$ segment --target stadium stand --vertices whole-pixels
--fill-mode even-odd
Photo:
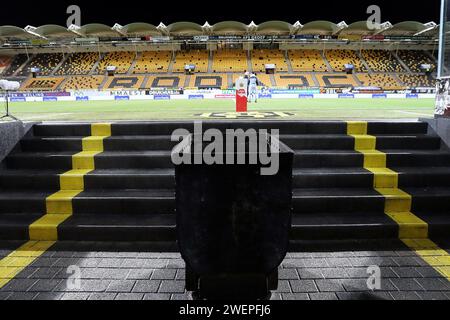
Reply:
[[[248,65],[247,52],[239,50],[221,50],[214,53],[213,64],[212,68],[214,72],[243,72],[248,69]]]
[[[143,84],[145,79],[145,76],[117,76],[113,77],[108,77],[108,79],[103,87],[103,89],[111,90],[134,89],[139,89],[143,88]]]
[[[260,74],[257,74],[258,79],[261,83],[262,86],[267,87],[271,87],[273,86],[271,80],[271,76],[267,74],[263,73],[258,73]]]
[[[356,51],[348,50],[330,50],[325,53],[326,60],[327,59],[334,71],[339,72],[345,71],[345,65],[348,64],[354,65],[355,71],[367,71]]]
[[[436,64],[434,60],[425,52],[424,51],[412,50],[408,51],[404,50],[400,50],[397,54],[398,54],[399,58],[405,63],[412,72],[416,72],[419,73],[423,70],[419,67],[423,64],[428,64],[432,65],[434,70],[436,68]]]
[[[291,62],[292,70],[295,72],[326,72],[328,68],[319,50],[289,50],[288,55]]]
[[[285,75],[281,74],[277,74],[273,77],[275,77],[276,86],[279,87],[315,87],[316,85],[312,75],[310,74],[287,74]]]
[[[116,65],[118,75],[130,72],[137,76],[123,77],[119,76],[109,79],[103,89],[138,89],[143,87],[171,88],[198,87],[202,88],[213,87],[228,88],[248,67],[247,52],[242,50],[221,50],[214,53],[210,73],[208,66],[210,59],[207,51],[192,50],[187,52],[178,52],[173,65],[173,74],[169,73],[172,52],[168,51],[143,52],[139,54],[132,70],[130,69],[136,56],[135,52],[113,52],[104,54],[98,65],[100,76],[88,76],[99,59],[99,53],[71,53],[55,72],[54,68],[63,60],[63,54],[36,54],[27,64],[28,56],[21,54],[11,57],[0,57],[0,69],[6,77],[16,76],[20,77],[29,76],[29,68],[36,67],[41,69],[43,77],[38,77],[36,81],[23,86],[24,90],[49,90],[60,85],[54,85],[56,77],[44,77],[54,71],[54,76],[68,76],[67,81],[63,82],[61,87],[66,90],[97,89],[103,82],[103,76],[107,66]],[[407,86],[434,87],[434,81],[431,75],[419,74],[421,63],[436,65],[431,56],[422,51],[398,51],[398,56],[414,73],[406,73],[400,61],[388,51],[376,50],[368,50],[360,52],[373,72],[367,73],[363,62],[356,51],[348,50],[330,50],[325,53],[326,61],[318,50],[289,50],[288,55],[293,72],[289,72],[284,53],[278,50],[256,50],[251,53],[251,63],[263,85],[269,87],[286,87],[305,86],[316,87],[318,82],[321,87],[346,87],[363,85],[380,87],[384,89],[393,90]],[[348,75],[336,71],[344,68],[347,63],[356,66],[357,75]],[[180,75],[184,70],[185,64],[195,64],[197,74],[190,76]],[[277,72],[273,75],[265,75],[265,64],[276,64]],[[329,73],[327,61],[335,71]],[[146,82],[144,74],[151,74]]]
[[[431,76],[425,75],[418,75],[402,74],[398,74],[399,79],[407,86],[410,87],[435,87],[436,83],[436,82]]]
[[[104,79],[104,76],[73,76],[75,77],[70,77],[62,86],[63,91],[64,90],[92,90],[99,89],[99,87],[102,83]]]
[[[41,78],[29,78],[28,80],[24,81],[21,87],[21,90],[28,91],[52,91],[57,90],[59,85],[63,82],[64,78],[62,77],[43,77]]]
[[[95,64],[99,58],[99,53],[72,53],[67,59],[55,73],[57,75],[85,75],[89,74],[92,70]]]
[[[332,73],[324,73],[322,74],[317,74],[315,75],[319,83],[320,87],[331,88],[341,88],[356,87],[359,85],[358,84],[351,74],[350,75],[342,73],[330,74]]]
[[[147,82],[145,86],[147,88],[159,88],[178,89],[183,88],[185,87],[186,77],[185,75],[175,74],[173,75],[157,75],[149,76]]]
[[[153,52],[143,52],[139,59],[137,60],[133,70],[133,74],[156,73],[163,73],[168,72],[169,65],[171,60],[172,53],[169,51],[155,51]]]
[[[104,55],[99,64],[98,69],[98,74],[105,74],[107,66],[114,66],[117,68],[115,72],[117,74],[124,74],[128,72],[137,54],[133,52],[111,52]]]
[[[228,87],[228,74],[215,73],[213,74],[197,74],[190,77],[189,86],[187,87],[194,88],[214,88],[227,89]]]
[[[276,64],[276,72],[287,72],[288,70],[287,62],[283,52],[278,50],[253,50],[251,54],[253,72],[260,72],[264,73],[266,71],[265,66],[267,64]]]
[[[185,65],[195,65],[196,67],[195,72],[199,72],[204,73],[208,72],[208,67],[209,55],[207,51],[195,50],[184,52],[177,52],[174,63],[173,68],[173,72],[180,72],[185,73]]]
[[[31,68],[40,68],[40,75],[50,75],[53,71],[63,59],[65,56],[61,53],[55,53],[49,54],[45,53],[43,54],[38,54],[33,57],[22,69],[17,75],[20,76],[27,76],[31,73]]]
[[[384,89],[390,90],[394,90],[403,88],[403,86],[396,80],[394,76],[387,74],[371,74],[363,73],[365,74],[359,73],[361,74],[357,74],[358,79],[359,79],[363,86],[368,87],[378,87]]]
[[[362,55],[371,70],[377,72],[403,72],[405,71],[398,60],[393,56],[391,52],[383,50],[362,50]]]
[[[28,56],[24,54],[15,55],[9,67],[5,70],[3,75],[6,76],[13,76],[28,59]]]
[[[0,75],[9,68],[10,65],[13,59],[11,56],[0,56]]]

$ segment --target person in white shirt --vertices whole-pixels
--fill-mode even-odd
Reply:
[[[249,78],[248,87],[248,101],[257,103],[258,97],[257,87],[259,82],[255,74],[251,74]]]

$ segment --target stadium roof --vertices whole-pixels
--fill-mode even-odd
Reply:
[[[348,34],[365,35],[369,35],[375,33],[376,31],[369,28],[367,21],[358,21],[360,22],[355,22],[351,24],[344,30],[342,30],[341,34]]]
[[[5,38],[3,39],[9,38],[26,39],[35,38],[36,36],[31,34],[23,29],[18,27],[12,26],[0,26],[0,38]]]
[[[171,24],[165,28],[163,24],[160,24],[159,28],[165,33],[169,34],[170,35],[203,35],[204,31],[201,25],[195,23],[189,22],[179,22]]]
[[[413,21],[406,21],[404,22],[398,23],[394,25],[390,28],[383,32],[383,34],[396,35],[414,35],[422,33],[429,30],[434,29],[438,27],[435,23],[432,22],[425,24],[419,22]]]
[[[236,35],[249,33],[248,32],[248,26],[245,24],[241,22],[233,21],[224,21],[213,25],[210,29],[211,33],[218,35],[228,35],[232,34]]]
[[[58,38],[73,37],[74,35],[73,33],[66,28],[61,26],[55,25],[45,25],[34,29],[33,32],[34,33],[41,36],[45,38]]]
[[[136,36],[148,36],[161,35],[161,33],[157,28],[157,27],[151,24],[145,23],[141,23],[137,22],[139,23],[132,23],[122,27],[122,26],[116,24],[116,26],[121,34]]]
[[[108,37],[113,36],[111,37],[116,37],[120,35],[119,33],[109,26],[102,24],[92,23],[94,24],[88,24],[83,26],[79,28],[75,28],[72,26],[71,30],[77,34],[82,36],[91,37]]]
[[[0,39],[26,39],[41,38],[50,39],[88,37],[153,36],[186,36],[209,35],[285,35],[307,34],[316,35],[333,35],[344,34],[367,35],[376,34],[410,36],[420,35],[437,36],[439,26],[433,22],[423,23],[412,21],[406,21],[393,25],[388,22],[381,24],[381,29],[371,30],[368,26],[366,21],[355,22],[348,25],[344,21],[337,24],[332,22],[319,20],[310,22],[303,25],[299,22],[293,24],[283,21],[267,21],[258,25],[253,22],[247,24],[236,21],[224,21],[211,25],[207,22],[203,25],[191,22],[176,22],[167,26],[162,23],[157,26],[143,22],[132,23],[124,26],[116,24],[112,27],[103,24],[95,23],[84,25],[80,27],[73,25],[68,28],[56,25],[46,25],[38,27],[29,26],[23,28],[12,26],[0,26]]]
[[[267,21],[269,22],[265,22],[258,25],[256,31],[257,34],[273,35],[282,34],[291,34],[295,32],[298,28],[297,28],[293,25],[287,22],[283,21]]]
[[[338,32],[339,31],[339,27],[335,24],[331,22],[327,21],[314,21],[306,24],[302,27],[298,33],[301,34],[314,34],[325,35],[334,34]]]

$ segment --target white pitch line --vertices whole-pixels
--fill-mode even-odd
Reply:
[[[414,115],[427,116],[431,116],[430,114],[420,113],[414,112],[404,111],[398,110],[394,110],[397,112],[401,113]]]

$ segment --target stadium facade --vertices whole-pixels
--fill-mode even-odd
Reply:
[[[213,25],[184,22],[156,26],[146,23],[133,23],[123,26],[116,24],[112,27],[101,24],[90,24],[80,27],[72,25],[68,28],[54,25],[21,28],[12,26],[0,26],[0,77],[21,82],[21,91],[50,91],[67,92],[91,90],[97,91],[132,90],[172,90],[174,94],[181,89],[232,89],[235,81],[245,71],[256,72],[265,88],[305,90],[307,94],[354,92],[371,93],[430,93],[434,91],[439,31],[439,25],[433,22],[423,23],[408,21],[393,25],[388,22],[381,24],[378,29],[370,30],[366,20],[349,24],[342,22],[337,24],[326,21],[314,21],[306,24],[271,21],[259,24],[225,21]]]

